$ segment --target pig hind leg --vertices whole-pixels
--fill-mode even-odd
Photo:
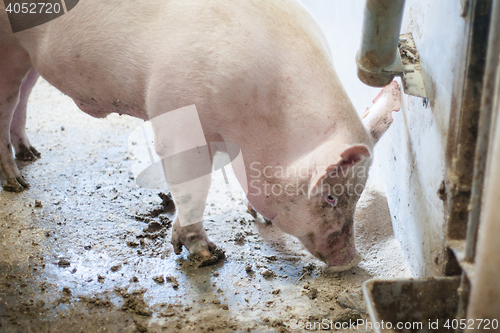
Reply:
[[[39,77],[39,75],[33,67],[24,80],[21,87],[20,98],[14,113],[10,130],[11,142],[15,150],[17,159],[25,161],[32,161],[40,157],[40,154],[30,143],[26,133],[26,115],[28,98]]]
[[[13,157],[10,130],[11,125],[14,113],[19,101],[21,86],[31,66],[29,57],[25,50],[21,48],[8,38],[0,41],[0,81],[0,178],[4,190],[18,192],[29,186],[21,175]]]

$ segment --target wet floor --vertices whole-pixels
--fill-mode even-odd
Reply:
[[[128,151],[128,136],[143,121],[111,114],[107,119],[94,119],[78,110],[74,103],[41,79],[30,97],[28,128],[31,142],[43,155],[35,162],[18,164],[32,188],[19,194],[0,191],[0,332],[213,332],[249,331],[278,332],[301,331],[298,327],[319,329],[367,318],[361,287],[363,282],[373,277],[409,277],[410,273],[392,233],[389,214],[383,191],[373,184],[368,186],[359,203],[356,216],[357,244],[364,259],[356,268],[340,273],[329,272],[322,263],[311,256],[297,240],[247,213],[242,194],[233,175],[228,189],[220,172],[215,173],[205,215],[205,225],[209,238],[225,250],[226,259],[212,266],[198,267],[190,261],[186,250],[180,255],[175,255],[170,242],[172,207],[160,190],[149,190],[136,186],[131,170],[137,158]],[[345,332],[371,332],[362,326],[352,327]]]

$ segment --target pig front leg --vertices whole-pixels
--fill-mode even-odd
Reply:
[[[39,75],[34,68],[32,68],[22,83],[19,101],[15,110],[10,128],[11,142],[16,153],[16,158],[23,161],[32,161],[40,157],[40,154],[30,143],[26,133],[26,116],[28,99],[31,92],[39,77]]]
[[[211,174],[209,174],[181,184],[173,185],[169,185],[173,198],[176,203],[177,211],[177,215],[173,225],[172,238],[172,242],[175,254],[181,254],[183,245],[187,248],[191,259],[204,265],[208,264],[219,259],[217,253],[217,246],[209,240],[206,234],[203,223],[203,215],[205,208],[207,198],[211,183]],[[164,167],[168,180],[168,167]],[[185,168],[194,166],[190,164],[182,166]],[[176,170],[183,170],[177,166]]]
[[[211,173],[213,166],[212,152],[202,127],[197,108],[194,104],[166,112],[163,104],[165,92],[164,77],[160,75],[152,78],[148,92],[147,105],[148,113],[155,116],[150,118],[154,134],[154,147],[157,154],[161,159],[166,180],[177,209],[177,213],[172,230],[172,243],[176,254],[181,254],[183,246],[187,248],[191,259],[202,265],[208,265],[220,259],[223,255],[207,237],[203,224],[203,218],[207,198],[211,184]]]
[[[373,101],[374,105],[370,108],[367,111],[363,117],[363,124],[375,142],[377,142],[393,122],[392,111],[400,111],[400,89],[399,84],[395,81],[394,81],[382,89],[382,90]]]
[[[10,130],[14,113],[19,101],[21,86],[31,66],[29,57],[27,53],[8,39],[0,41],[0,81],[0,178],[4,190],[16,192],[21,191],[29,185],[21,175],[13,157]]]

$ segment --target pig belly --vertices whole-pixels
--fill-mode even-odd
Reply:
[[[97,101],[93,102],[88,102],[77,99],[73,99],[76,105],[84,112],[95,118],[104,118],[112,113],[117,113],[121,115],[125,114],[147,120],[146,112],[143,106],[132,106],[128,102],[119,100],[118,98],[107,98],[111,101],[98,103]],[[67,94],[71,96],[71,92]]]
[[[145,104],[148,80],[155,60],[155,53],[152,45],[160,39],[156,34],[160,32],[148,26],[160,20],[162,10],[156,2],[130,1],[124,2],[113,0],[104,2],[92,0],[81,0],[76,7],[63,16],[42,25],[13,34],[19,43],[28,53],[34,68],[50,83],[62,92],[72,98],[83,111],[95,117],[103,117],[113,112],[126,114],[144,119],[148,118]],[[164,1],[160,7],[164,7],[171,1]],[[161,55],[156,51],[156,57]]]

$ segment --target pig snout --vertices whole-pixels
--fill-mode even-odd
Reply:
[[[353,223],[346,223],[341,230],[335,231],[333,230],[317,234],[312,233],[304,237],[299,237],[299,238],[309,251],[315,256],[326,263],[327,265],[335,270],[345,270],[351,268],[359,263],[359,257],[355,245],[353,227]]]

